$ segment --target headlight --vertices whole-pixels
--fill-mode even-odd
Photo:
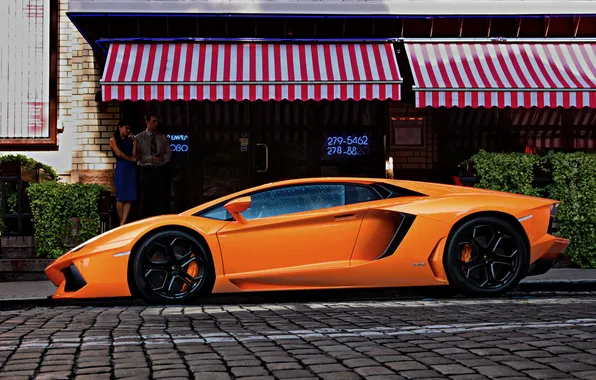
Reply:
[[[551,206],[551,208],[549,222],[547,233],[550,234],[554,236],[558,236],[558,228],[557,215],[558,213],[559,203],[556,203]]]

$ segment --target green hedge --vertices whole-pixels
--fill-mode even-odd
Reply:
[[[490,153],[481,151],[470,159],[480,179],[475,186],[489,189],[536,196],[540,196],[561,201],[558,217],[560,236],[571,239],[571,243],[566,253],[571,262],[583,268],[596,268],[596,155],[581,152],[571,153],[557,153],[549,152],[544,155],[532,155],[521,153]],[[535,180],[537,176],[552,176],[552,180],[545,184],[537,184]]]
[[[100,220],[98,212],[98,202],[100,191],[106,188],[99,185],[91,184],[68,184],[53,181],[33,184],[27,190],[30,197],[38,256],[42,256],[50,258],[56,258],[63,254],[71,248],[97,235],[100,230]],[[73,233],[73,229],[78,227],[77,234]]]
[[[0,156],[0,163],[7,162],[18,162],[23,166],[27,166],[33,168],[41,169],[47,173],[51,176],[53,180],[57,180],[58,176],[57,172],[50,166],[42,163],[34,159],[25,156],[20,154],[15,155],[13,154],[4,155]]]

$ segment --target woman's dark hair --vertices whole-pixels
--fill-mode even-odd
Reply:
[[[123,138],[121,137],[120,132],[118,127],[124,126],[128,126],[132,129],[132,122],[131,124],[128,120],[122,119],[119,122],[117,127],[113,135],[116,142],[116,144],[120,150],[124,152],[125,151],[124,142]]]

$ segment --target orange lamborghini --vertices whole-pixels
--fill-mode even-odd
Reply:
[[[569,245],[569,240],[557,237],[557,201],[466,187],[397,180],[361,178],[316,178],[283,181],[252,188],[217,199],[177,215],[165,215],[146,219],[122,226],[95,237],[60,257],[46,269],[47,276],[58,287],[53,298],[141,297],[150,304],[184,303],[210,293],[284,290],[445,285],[466,296],[496,296],[511,290],[523,277],[546,272]]]

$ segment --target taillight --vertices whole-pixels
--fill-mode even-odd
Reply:
[[[557,218],[559,203],[556,203],[551,206],[551,209],[549,223],[547,233],[552,235],[554,236],[558,236],[558,225]]]

